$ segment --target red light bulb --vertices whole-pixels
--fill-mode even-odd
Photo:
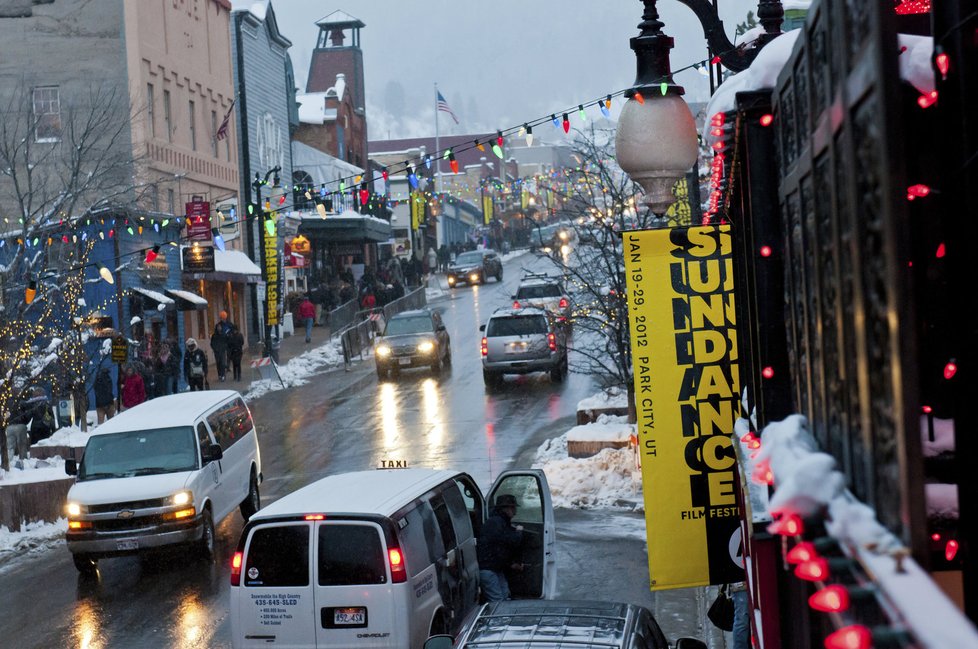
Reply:
[[[919,197],[924,197],[928,196],[931,190],[930,187],[924,184],[915,184],[907,188],[907,200],[913,200]]]
[[[388,168],[384,168],[381,173],[384,181],[387,182],[389,178],[389,173],[387,169]]]
[[[932,411],[932,407],[928,405],[924,405],[923,407],[922,405],[922,411],[926,414],[930,414]]]
[[[457,160],[453,158],[449,161],[452,172],[457,174],[459,171],[459,164]]]
[[[497,144],[501,147],[502,147],[504,143],[504,139],[503,135],[501,131],[497,131]],[[566,115],[565,118],[566,120]]]
[[[772,114],[766,114],[761,116],[759,121],[760,125],[766,127],[772,124],[774,118]]]
[[[942,76],[942,80],[946,80],[947,75],[949,68],[949,58],[947,54],[943,52],[941,52],[936,55],[935,59],[935,63]]]
[[[934,533],[931,535],[931,539],[936,542],[941,540],[941,536],[940,533]]]
[[[837,613],[848,610],[850,603],[850,599],[848,591],[844,586],[836,584],[821,589],[810,596],[808,602],[810,607],[816,611]]]
[[[921,94],[917,99],[918,105],[922,108],[927,108],[936,103],[938,96],[938,92],[935,90],[929,93]]]
[[[827,562],[825,559],[819,557],[803,562],[797,565],[794,571],[795,576],[802,580],[815,582],[816,581],[823,581],[829,574],[829,570]]]
[[[369,191],[365,189],[361,189],[359,193],[361,205],[366,205],[369,199]]]
[[[943,242],[939,244],[939,245],[935,253],[936,258],[941,259],[946,255],[946,248]]]
[[[949,380],[955,376],[957,369],[956,363],[953,360],[948,362],[945,366],[943,370],[943,375],[945,379]]]
[[[802,520],[797,514],[784,514],[777,520],[768,526],[768,531],[773,534],[784,536],[796,536],[803,533],[804,527]]]
[[[711,120],[711,126],[721,126],[725,124],[726,117],[724,112],[719,112],[714,114]]]
[[[761,373],[763,378],[768,379],[773,378],[774,374],[774,369],[769,366],[763,368]]]
[[[562,119],[563,131],[564,129],[565,133],[569,133],[570,125],[569,117],[568,117],[567,113],[564,113]]]
[[[763,257],[770,257],[772,254],[772,247],[765,245],[760,248],[760,255]]]
[[[813,544],[807,541],[798,543],[787,553],[785,558],[788,563],[792,565],[796,565],[817,559],[819,556]]]
[[[752,440],[757,438],[753,431],[750,431],[744,435],[739,439],[746,444]]]
[[[754,468],[751,478],[757,484],[770,486],[774,484],[774,477],[773,473],[767,465],[763,463],[758,463]]]
[[[959,548],[959,544],[956,540],[952,539],[947,541],[945,548],[945,557],[948,562],[952,561],[955,557]]]
[[[761,440],[755,437],[747,442],[747,447],[752,450],[760,449],[761,445]]]
[[[824,642],[825,649],[871,649],[872,645],[872,633],[867,627],[860,625],[851,625],[842,628],[829,635]]]
[[[711,59],[710,63],[713,65],[717,64],[721,62],[721,58],[718,54]]]
[[[644,101],[644,96],[639,92],[635,92],[634,97],[635,100],[640,104],[644,104],[645,100]]]

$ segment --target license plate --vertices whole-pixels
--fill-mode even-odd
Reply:
[[[366,608],[362,607],[356,607],[354,608],[340,608],[334,609],[334,624],[339,625],[364,625],[366,617]]]
[[[121,551],[128,550],[135,550],[139,548],[139,544],[138,539],[127,539],[117,541],[116,546],[117,550]]]
[[[528,346],[526,342],[513,342],[515,343],[510,343],[507,349],[507,353],[521,353],[526,351]]]
[[[411,363],[411,359],[409,358],[402,358],[398,360],[398,361],[400,365],[404,365],[404,366],[412,364]]]

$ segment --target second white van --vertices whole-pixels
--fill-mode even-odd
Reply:
[[[77,569],[83,573],[95,573],[99,559],[137,553],[180,544],[195,548],[196,554],[212,557],[215,543],[214,525],[238,508],[246,520],[260,509],[261,462],[257,437],[250,412],[238,391],[219,390],[184,393],[156,398],[125,411],[94,429],[80,463],[66,461],[66,472],[77,477],[68,494],[66,508],[68,523],[66,541]]]
[[[514,494],[520,507],[513,522],[524,526],[523,573],[509,582],[514,597],[551,598],[555,589],[554,520],[549,486],[542,470],[512,470],[501,473],[485,497],[469,474],[450,470],[392,469],[356,472],[329,476],[284,497],[257,513],[244,528],[232,561],[230,607],[233,648],[237,649],[279,647],[329,649],[420,649],[429,635],[453,632],[479,601],[479,569],[476,557],[476,538],[497,493]]]

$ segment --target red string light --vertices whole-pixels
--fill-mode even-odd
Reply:
[[[929,195],[931,190],[929,186],[922,184],[915,184],[907,188],[907,200],[913,200],[919,197],[925,197]]]
[[[751,480],[758,484],[770,486],[774,484],[774,476],[767,460],[763,460],[756,463],[752,472]]]
[[[901,4],[895,7],[896,14],[901,15],[919,14],[928,13],[931,11],[931,0],[904,0]]]
[[[956,363],[952,360],[947,363],[944,367],[943,371],[943,375],[945,379],[949,380],[955,376],[957,369]]]
[[[935,64],[942,76],[942,80],[946,80],[949,67],[949,57],[945,52],[941,51],[939,45],[937,49],[939,53],[935,57]]]
[[[818,557],[798,564],[793,573],[800,579],[813,582],[822,581],[829,576],[829,570],[827,561],[820,557]]]
[[[848,591],[843,585],[835,584],[821,589],[810,596],[808,602],[810,607],[816,611],[834,613],[839,613],[848,610],[850,603],[850,599]]]
[[[917,102],[920,107],[925,109],[936,103],[938,96],[938,92],[935,90],[928,93],[921,94],[918,98]]]
[[[817,559],[819,556],[813,544],[809,542],[802,542],[795,545],[786,555],[785,560],[792,565],[796,565]]]
[[[768,533],[784,536],[797,536],[802,534],[804,529],[804,525],[800,517],[795,514],[785,514],[768,526]]]
[[[711,60],[711,64],[714,65],[718,64],[722,61],[720,55],[715,55]]]
[[[763,368],[761,373],[763,378],[770,379],[774,377],[774,371],[773,367],[767,366]]]
[[[770,114],[765,114],[760,117],[759,121],[760,125],[765,127],[770,126],[773,122],[774,117]]]
[[[634,95],[634,99],[640,104],[644,104],[645,100],[644,101],[644,97],[641,92],[635,92]]]
[[[935,252],[935,257],[939,259],[945,257],[946,253],[946,248],[944,243],[942,241]]]
[[[956,540],[952,539],[947,541],[945,548],[945,557],[948,562],[952,561],[955,557],[959,548],[959,544]]]
[[[872,633],[867,627],[860,625],[852,625],[842,628],[829,635],[824,642],[825,649],[871,649],[872,645]]]

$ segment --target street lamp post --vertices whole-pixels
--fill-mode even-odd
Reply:
[[[675,200],[671,189],[695,164],[698,154],[698,137],[694,119],[682,96],[684,89],[672,80],[668,51],[673,47],[674,40],[662,32],[663,23],[659,19],[655,0],[642,0],[644,9],[639,36],[630,39],[630,47],[636,52],[637,74],[635,84],[624,94],[629,100],[622,109],[616,136],[616,154],[620,167],[645,190],[647,204],[654,214],[661,216]],[[702,25],[711,49],[725,66],[735,71],[746,69],[763,45],[778,35],[784,13],[779,0],[759,0],[758,16],[765,31],[754,48],[735,48],[727,38],[715,8],[709,0],[678,0],[693,10]]]

